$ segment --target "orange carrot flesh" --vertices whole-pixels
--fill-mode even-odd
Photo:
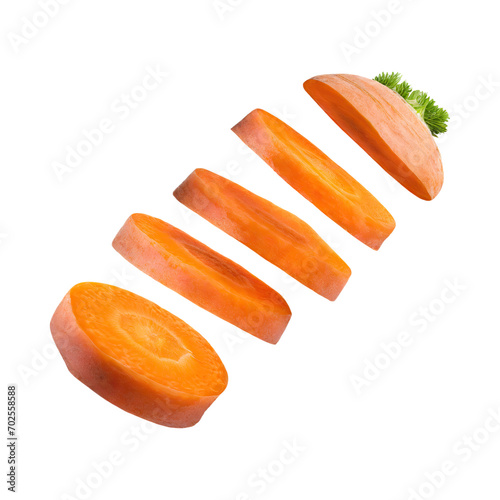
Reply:
[[[258,196],[239,185],[223,177],[204,169],[196,169],[174,192],[174,196],[182,203],[299,281],[319,294],[331,300],[335,300],[349,279],[351,272],[347,265],[321,238],[309,225],[291,213]]]
[[[97,283],[80,283],[71,289],[58,307],[51,321],[51,329],[54,340],[70,372],[83,383],[105,399],[128,412],[161,425],[172,427],[188,427],[198,422],[206,410],[227,386],[227,373],[221,360],[211,346],[201,335],[180,319],[146,299],[118,287]]]
[[[289,184],[325,214],[359,240],[374,249],[378,249],[395,227],[394,219],[376,198],[351,176],[310,142],[289,126],[274,116],[257,108],[232,128],[236,135],[265,161]]]
[[[306,81],[303,86],[309,94],[338,126],[343,130],[377,162],[386,171],[412,193],[424,200],[432,200],[439,192],[443,183],[443,169],[440,153],[428,127],[405,100],[392,90],[376,81],[359,76],[342,74],[318,76]]]
[[[184,232],[161,220],[144,214],[133,214],[126,222],[113,241],[113,246],[123,257],[150,276],[198,305],[247,332],[270,343],[277,343],[291,318],[291,312],[285,300],[275,291],[242,267],[193,238]]]

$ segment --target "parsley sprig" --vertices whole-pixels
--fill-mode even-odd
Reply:
[[[447,123],[449,119],[449,115],[447,111],[437,106],[435,102],[427,93],[417,90],[412,90],[411,86],[405,81],[401,82],[402,75],[399,73],[387,73],[383,72],[374,78],[374,80],[386,86],[398,94],[410,105],[426,124],[430,130],[433,136],[437,137],[439,134],[447,131]]]

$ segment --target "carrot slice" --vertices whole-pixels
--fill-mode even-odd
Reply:
[[[275,291],[242,267],[193,238],[184,232],[161,220],[144,214],[133,214],[126,222],[113,241],[113,246],[123,257],[150,276],[198,305],[247,332],[270,343],[277,343],[290,319],[291,312],[285,300]]]
[[[317,76],[304,82],[304,88],[326,113],[332,119],[387,172],[413,194],[425,200],[432,200],[439,192],[443,183],[443,169],[440,153],[428,127],[409,105],[398,94],[379,82],[356,75],[336,74]]]
[[[314,145],[286,124],[274,116],[257,108],[249,114],[240,122],[232,128],[239,138],[260,156],[264,160],[289,184],[335,222],[355,237],[372,248],[377,250],[395,227],[394,219],[373,195]]]
[[[330,300],[335,300],[352,273],[347,265],[321,238],[309,225],[291,213],[258,196],[239,185],[223,177],[204,169],[196,169],[174,192],[174,196],[182,203],[218,227],[238,240],[306,286]]]
[[[221,360],[208,342],[198,333],[180,319],[146,299],[118,287],[97,283],[80,283],[71,289],[57,308],[51,322],[51,329],[54,340],[70,372],[84,384],[108,401],[128,412],[158,424],[173,427],[188,427],[198,422],[206,410],[224,390],[227,384],[227,373]]]

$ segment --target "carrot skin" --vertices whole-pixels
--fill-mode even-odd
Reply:
[[[232,128],[233,132],[291,186],[326,215],[356,238],[377,251],[395,227],[395,222],[392,216],[375,197],[350,175],[298,132],[274,116],[257,108]]]
[[[347,265],[321,238],[310,226],[293,214],[281,208],[227,179],[205,169],[197,169],[173,192],[176,199],[293,277],[303,284],[329,300],[335,300],[349,279],[351,271]]]
[[[377,162],[383,169],[408,190],[423,200],[433,200],[437,195],[443,186],[443,168],[440,152],[428,127],[407,102],[392,90],[376,81],[356,75],[338,74],[316,76],[304,82],[304,88],[330,118]]]
[[[136,372],[98,347],[80,325],[75,312],[75,306],[72,302],[73,288],[63,299],[57,308],[51,320],[50,327],[54,341],[64,360],[69,371],[79,380],[103,398],[120,408],[130,413],[160,425],[179,428],[192,426],[197,423],[205,412],[227,385],[227,374],[220,360],[217,368],[220,372],[221,380],[217,390],[218,394],[201,395],[180,391],[159,383],[141,373]],[[147,300],[137,296],[139,300]]]
[[[277,343],[284,331],[291,317],[290,308],[282,296],[245,269],[177,228],[159,219],[142,214],[132,214],[118,233],[113,242],[113,247],[127,260],[153,278],[203,308],[247,332],[269,343]]]

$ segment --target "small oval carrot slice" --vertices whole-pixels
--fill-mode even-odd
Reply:
[[[439,192],[443,183],[443,169],[440,153],[429,129],[412,108],[394,91],[376,81],[356,75],[339,74],[317,76],[306,81],[303,86],[309,94],[338,126],[343,130],[387,172],[413,194],[424,200],[432,200]]]
[[[224,390],[227,385],[227,373],[221,360],[211,346],[201,335],[180,319],[146,299],[117,287],[99,283],[81,283],[71,288],[58,307],[51,321],[51,331],[55,342],[70,372],[84,384],[108,401],[128,412],[158,424],[173,427],[187,427],[196,424],[207,409]]]
[[[378,249],[395,227],[394,219],[376,198],[351,176],[309,141],[289,126],[274,116],[260,109],[255,109],[240,122],[232,128],[236,135],[265,161],[290,185],[329,217],[352,235],[373,249]]]
[[[285,300],[275,291],[242,267],[175,227],[159,219],[143,214],[133,214],[126,222],[113,241],[113,247],[126,259],[151,277],[185,297],[194,303],[247,332],[270,343],[277,343],[290,320],[291,312]]]
[[[306,286],[330,300],[335,300],[352,273],[347,265],[310,226],[293,214],[231,181],[205,169],[196,169],[174,192],[174,196],[182,203],[224,231],[238,240]]]

